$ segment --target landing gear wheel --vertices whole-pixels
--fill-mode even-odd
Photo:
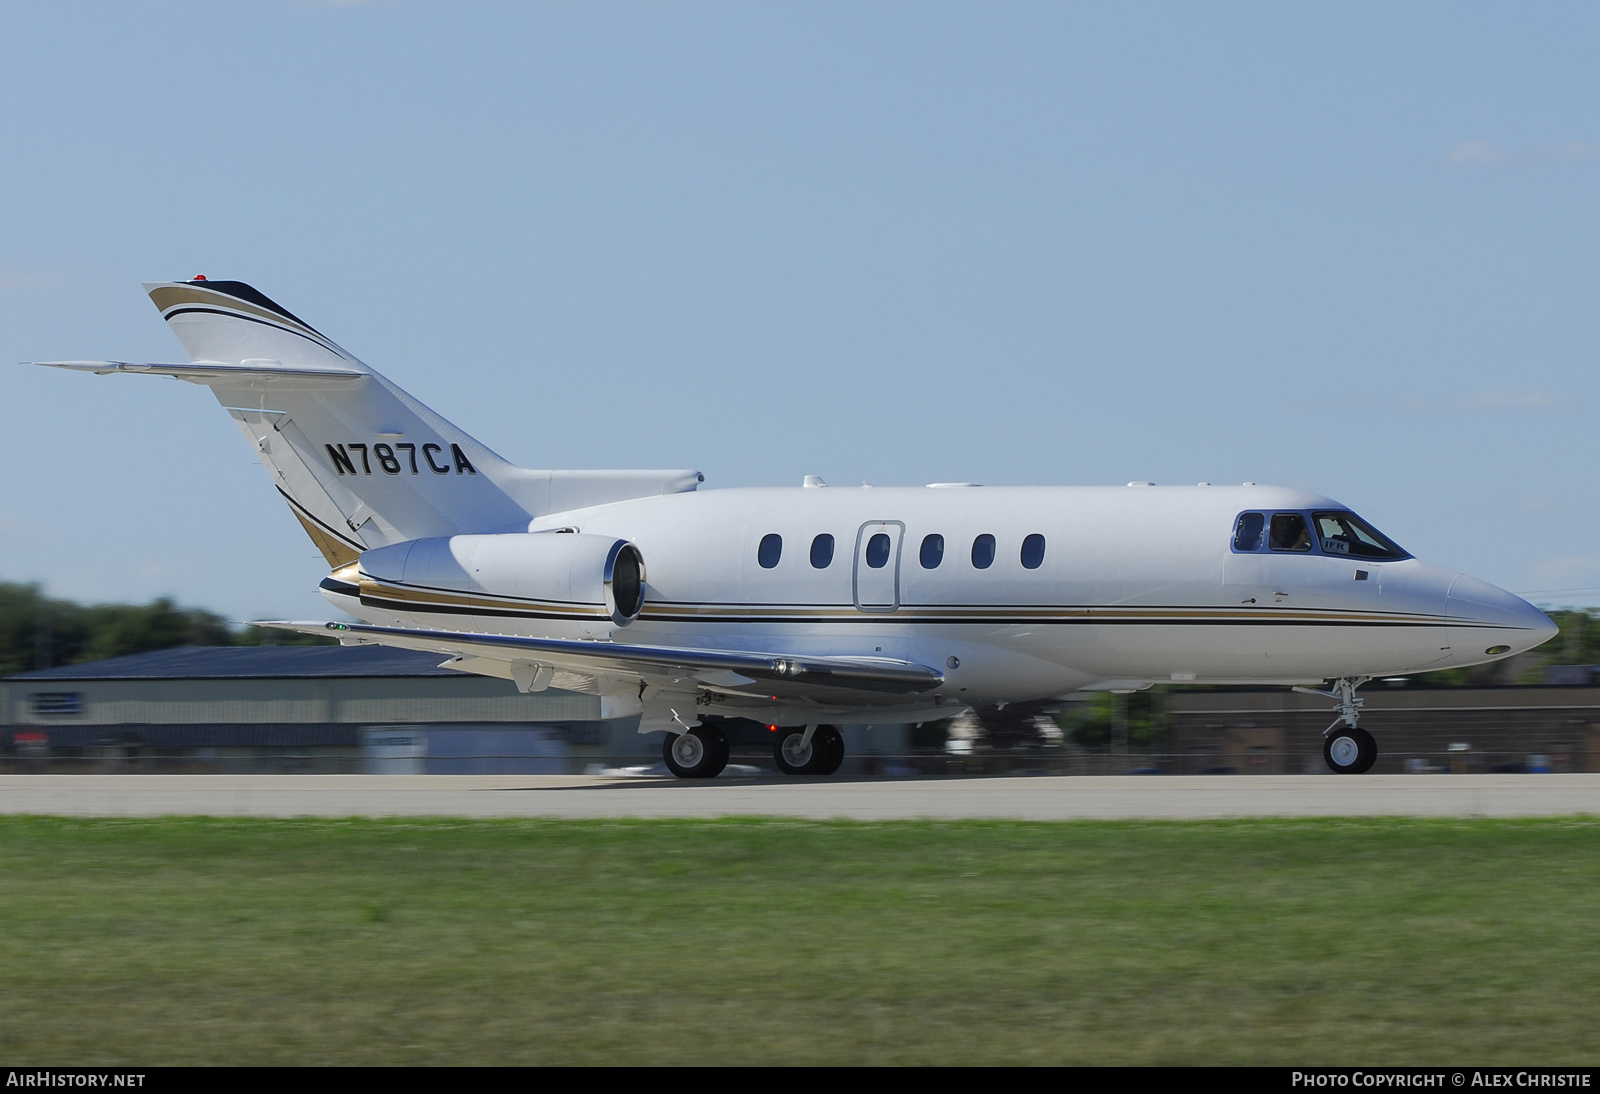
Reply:
[[[1363,729],[1352,731],[1360,738],[1361,746],[1361,756],[1358,762],[1356,773],[1365,773],[1373,767],[1377,759],[1378,751],[1375,739],[1369,732]]]
[[[663,745],[663,760],[670,771],[677,777],[687,779],[713,779],[725,769],[729,756],[729,744],[722,730],[712,725],[702,724],[683,734],[669,734]]]
[[[790,727],[781,729],[778,740],[774,742],[773,751],[774,760],[780,771],[788,775],[802,775],[811,773],[819,752],[814,734],[811,741],[804,741],[804,729]]]
[[[1377,757],[1377,748],[1375,740],[1370,733],[1362,729],[1340,728],[1329,734],[1324,743],[1324,757],[1328,767],[1336,773],[1353,774],[1364,773],[1373,766]]]
[[[842,736],[834,726],[820,725],[815,728],[809,741],[805,741],[804,728],[793,727],[782,730],[773,748],[774,761],[781,771],[789,775],[829,775],[836,771],[844,759],[844,745]]]
[[[821,752],[815,774],[825,776],[834,774],[839,768],[845,756],[845,745],[841,734],[834,726],[819,726],[813,737],[813,745],[821,744]]]

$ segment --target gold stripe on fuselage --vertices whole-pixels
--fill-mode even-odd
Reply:
[[[393,584],[379,581],[363,574],[357,579],[361,598],[413,606],[436,608],[487,609],[512,612],[520,611],[530,615],[547,616],[554,614],[579,619],[609,618],[604,606],[501,597],[492,594],[470,595],[452,591]]]
[[[856,622],[892,620],[903,623],[934,621],[953,624],[1082,622],[1170,624],[1236,623],[1240,622],[1319,625],[1429,626],[1470,625],[1467,621],[1434,616],[1327,609],[1166,607],[1024,606],[984,605],[904,606],[894,612],[863,612],[849,605],[689,604],[646,604],[640,619],[657,622],[779,622],[786,621]],[[489,610],[499,613],[588,619],[606,617],[603,606],[536,600],[394,584],[359,576],[361,598],[437,612],[457,609],[467,613]]]
[[[1291,619],[1309,622],[1382,623],[1397,625],[1460,625],[1466,621],[1433,616],[1331,609],[1282,609],[1266,606],[1251,608],[1063,606],[961,605],[903,605],[895,611],[865,611],[842,605],[646,604],[640,618],[688,620],[757,614],[767,618],[834,616],[842,619],[873,618],[907,619],[969,617],[980,623],[1002,615],[1007,621],[1091,621],[1121,619],[1185,622],[1272,618],[1278,620]]]

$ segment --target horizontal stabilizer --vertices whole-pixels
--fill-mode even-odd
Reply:
[[[38,365],[100,374],[123,373],[166,375],[203,384],[270,381],[323,380],[347,381],[365,378],[367,373],[351,369],[312,367],[287,367],[274,360],[247,361],[236,364],[223,362],[155,363],[112,361],[55,361],[33,362]]]
[[[650,679],[671,676],[691,677],[720,685],[729,673],[763,683],[762,691],[768,692],[795,685],[908,695],[932,690],[945,683],[941,671],[917,663],[885,658],[828,657],[622,644],[611,642],[482,634],[337,623],[297,622],[262,622],[257,625],[325,636],[331,633],[344,641],[368,642],[458,656],[547,665],[565,672]]]

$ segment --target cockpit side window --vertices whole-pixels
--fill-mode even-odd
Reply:
[[[1372,559],[1404,559],[1410,557],[1408,553],[1351,512],[1317,512],[1312,515],[1322,553],[1330,555],[1342,555]]]
[[[1259,550],[1262,544],[1262,536],[1265,525],[1264,514],[1257,512],[1247,512],[1239,516],[1233,541],[1234,551],[1253,552]]]
[[[1305,518],[1301,513],[1276,513],[1272,516],[1269,527],[1268,543],[1270,550],[1279,551],[1308,552],[1312,549],[1312,542]]]

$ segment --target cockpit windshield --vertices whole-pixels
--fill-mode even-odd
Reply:
[[[1298,512],[1294,511],[1242,512],[1236,521],[1232,546],[1235,552],[1254,553],[1262,550],[1381,560],[1395,560],[1411,558],[1409,554],[1356,515],[1347,511]]]
[[[1312,517],[1317,533],[1319,547],[1323,553],[1373,559],[1402,559],[1410,557],[1403,549],[1350,512],[1315,512]]]

